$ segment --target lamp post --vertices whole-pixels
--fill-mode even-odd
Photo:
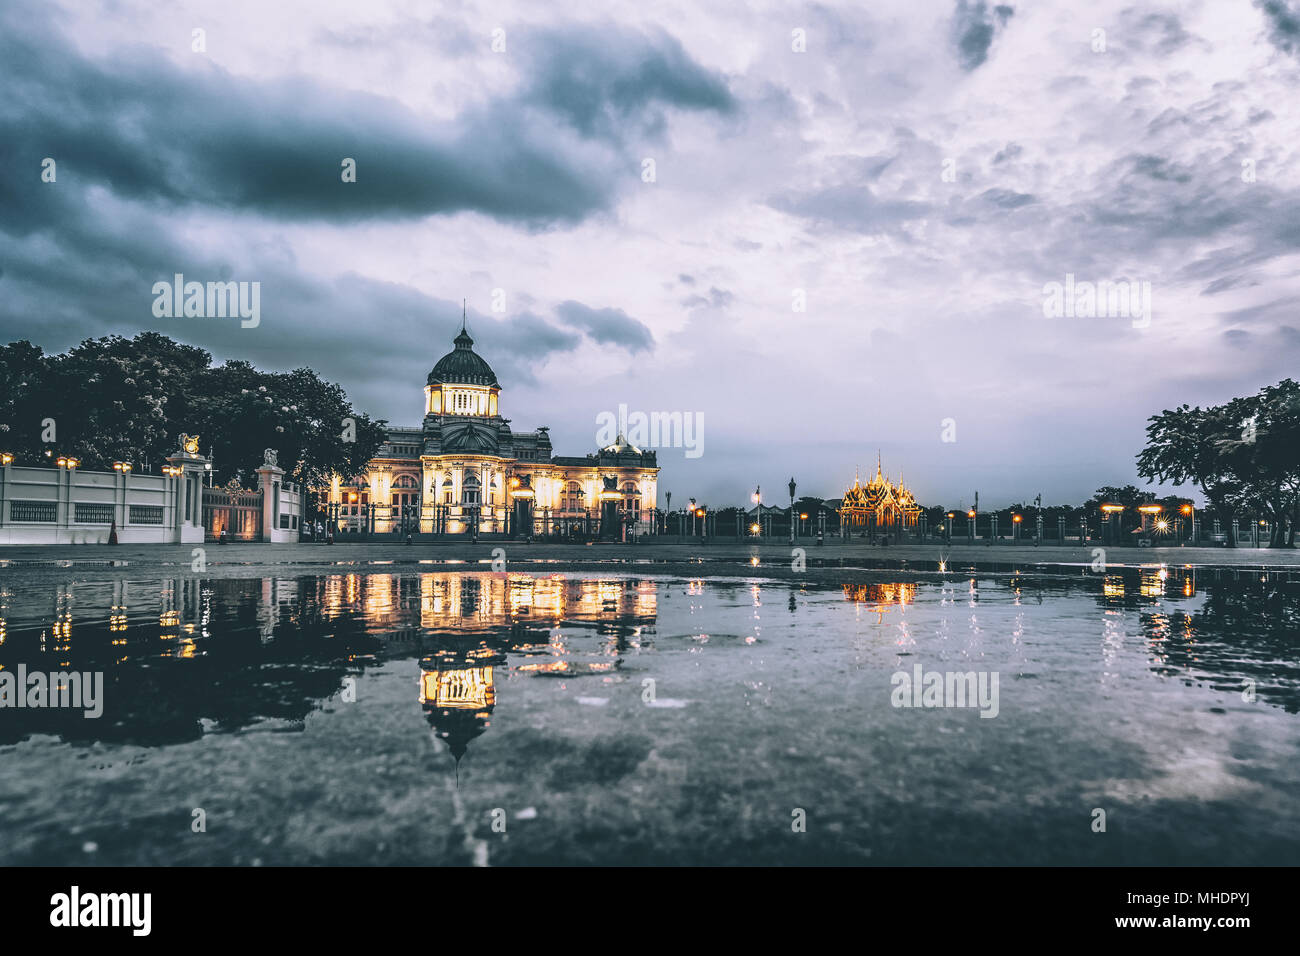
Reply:
[[[580,509],[583,515],[583,534],[586,535],[588,530],[588,523],[585,502],[585,491],[579,488],[576,494]]]
[[[665,511],[665,533],[667,533],[667,523],[671,514],[671,500],[672,494],[670,491],[665,493],[666,506]]]
[[[755,491],[751,497],[756,506],[755,526],[757,529],[755,533],[756,538],[761,538],[762,515],[761,508],[761,487],[757,485]]]
[[[1190,524],[1189,531],[1189,538],[1194,547],[1196,543],[1196,522],[1194,510],[1194,506],[1190,504],[1184,504],[1180,510],[1182,514],[1188,516]]]
[[[790,502],[790,528],[789,543],[793,546],[795,539],[795,523],[794,500],[796,488],[796,483],[792,476],[788,484]]]
[[[692,537],[696,536],[696,499],[692,496],[689,500],[690,502],[690,512],[692,519]]]

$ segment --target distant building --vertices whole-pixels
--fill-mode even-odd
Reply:
[[[419,427],[391,427],[386,440],[360,477],[347,482],[335,477],[326,495],[330,517],[343,528],[376,532],[473,533],[520,535],[586,533],[610,538],[653,530],[658,470],[655,452],[638,449],[619,437],[615,443],[586,456],[554,456],[547,427],[516,433],[499,413],[500,385],[490,365],[473,350],[473,340],[464,327],[454,339],[454,349],[439,360],[428,375],[424,392],[424,419]]]
[[[853,486],[846,491],[839,505],[841,525],[851,530],[890,532],[914,527],[922,511],[911,492],[904,486],[901,477],[896,485],[884,477],[878,457],[877,474],[864,486],[856,476]]]

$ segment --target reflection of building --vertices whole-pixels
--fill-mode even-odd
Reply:
[[[484,733],[490,724],[490,719],[495,703],[494,664],[505,664],[505,654],[493,649],[485,642],[474,649],[461,653],[445,650],[421,660],[420,704],[424,707],[427,719],[437,736],[445,741],[457,763],[464,755],[470,741]]]
[[[622,440],[585,457],[554,457],[547,428],[515,433],[499,411],[500,385],[490,365],[474,351],[471,335],[463,328],[454,340],[454,349],[438,361],[426,380],[422,426],[389,428],[388,437],[361,477],[344,483],[336,477],[328,490],[328,501],[343,528],[387,532],[555,534],[582,531],[618,538],[626,526],[639,533],[652,530],[658,470],[654,451],[643,451]]]
[[[845,492],[840,508],[841,525],[849,528],[873,531],[897,530],[914,526],[922,510],[911,493],[903,484],[901,478],[896,485],[884,477],[878,460],[877,473],[865,487],[855,476],[854,485]]]

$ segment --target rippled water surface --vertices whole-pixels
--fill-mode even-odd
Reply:
[[[1300,589],[1267,575],[1145,571],[1103,577],[1053,578],[876,575],[874,582],[836,585],[733,579],[449,572],[336,574],[293,577],[131,579],[0,585],[0,663],[4,670],[103,672],[104,716],[88,720],[76,709],[0,708],[0,864],[603,863],[1294,863],[1300,859]],[[894,674],[922,671],[997,676],[996,717],[975,706],[899,706]]]

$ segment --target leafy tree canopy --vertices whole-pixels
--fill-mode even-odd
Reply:
[[[130,461],[138,469],[154,471],[177,449],[181,433],[198,434],[202,453],[212,455],[217,484],[233,478],[250,487],[266,448],[273,448],[290,479],[316,486],[336,472],[350,478],[372,457],[385,437],[385,423],[354,411],[342,387],[325,381],[309,368],[280,372],[263,372],[241,360],[214,367],[207,351],[178,343],[157,332],[142,332],[130,340],[119,335],[86,340],[62,354],[49,355],[25,340],[0,347],[0,447],[34,463],[64,454],[78,457],[86,468],[109,469],[115,460]]]

